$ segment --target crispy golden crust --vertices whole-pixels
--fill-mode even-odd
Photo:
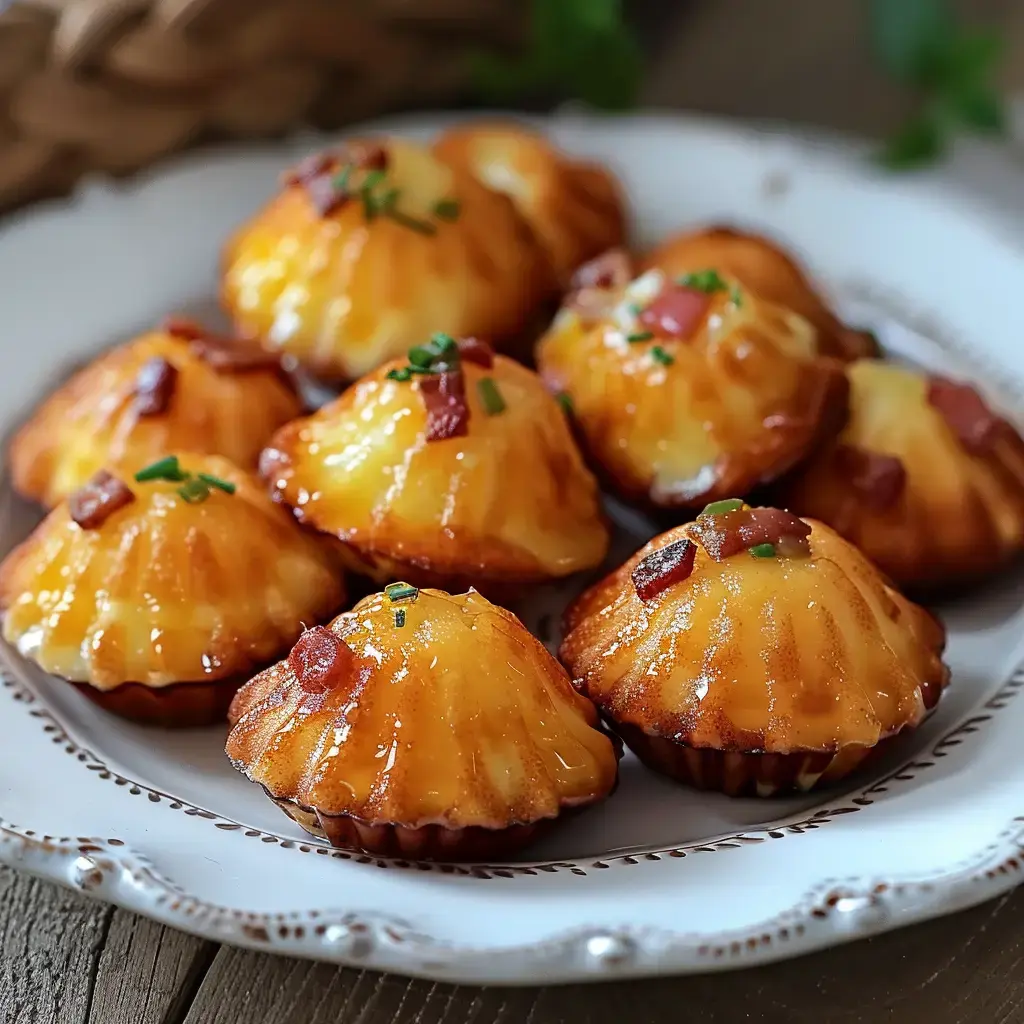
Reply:
[[[813,330],[802,318],[745,291],[738,306],[725,289],[713,295],[709,311],[692,338],[668,341],[655,337],[639,343],[628,341],[632,329],[610,317],[589,325],[570,309],[563,310],[537,348],[538,367],[550,390],[568,394],[586,452],[610,488],[631,502],[661,508],[698,508],[718,498],[744,494],[784,473],[839,428],[845,406],[846,383],[839,363],[816,356]],[[620,302],[627,306],[632,292],[654,290],[643,283],[660,277],[655,270],[632,283]],[[657,348],[669,354],[671,366],[656,360]]]
[[[343,845],[374,846],[372,830],[411,830],[513,830],[558,817],[567,808],[586,806],[608,795],[617,777],[617,757],[612,741],[598,729],[594,707],[574,692],[563,669],[514,616],[473,592],[458,597],[427,589],[411,602],[394,605],[382,594],[370,596],[328,627],[345,648],[347,667],[325,691],[309,692],[286,660],[257,676],[238,692],[229,716],[234,725],[225,748],[234,765],[278,802],[287,801],[300,824]],[[396,606],[406,613],[404,626],[394,624]],[[362,840],[354,830],[356,824],[368,830]]]
[[[899,595],[861,554],[825,525],[809,520],[811,557],[756,558],[744,551],[718,563],[699,544],[693,523],[662,534],[581,598],[567,613],[568,632],[560,653],[580,691],[591,698],[610,720],[686,747],[741,754],[836,754],[850,748],[867,748],[920,722],[949,680],[941,658],[945,637],[943,628],[928,612]],[[692,576],[645,603],[637,596],[629,575],[645,555],[684,537],[698,542]]]
[[[315,414],[282,428],[266,453],[265,469],[275,497],[290,507],[303,524],[342,540],[350,568],[381,582],[398,577],[438,586],[459,581],[485,588],[488,583],[530,583],[561,577],[601,564],[610,538],[600,510],[597,483],[583,464],[562,411],[534,373],[500,355],[490,370],[464,362],[469,419],[467,436],[426,442],[427,415],[417,378],[407,383],[386,378],[397,362],[380,368]],[[486,415],[477,387],[485,376],[496,382],[507,408],[498,415]]]
[[[323,377],[355,379],[440,330],[483,337],[496,343],[516,338],[556,288],[547,254],[507,197],[484,187],[469,172],[447,165],[421,147],[395,139],[384,140],[390,162],[385,183],[400,190],[400,212],[430,223],[435,233],[425,234],[382,214],[367,222],[361,202],[352,201],[321,217],[301,184],[289,185],[230,240],[224,253],[221,298],[241,334],[259,339],[267,348],[287,354]],[[456,200],[461,208],[456,220],[437,219],[432,207],[440,200]]]
[[[109,692],[129,682],[154,687],[219,680],[251,673],[289,648],[304,627],[334,614],[345,598],[338,561],[315,539],[304,534],[266,494],[256,478],[215,456],[181,455],[181,466],[190,472],[206,472],[237,485],[233,496],[213,488],[207,500],[197,505],[182,500],[174,483],[129,483],[136,500],[115,512],[97,529],[82,529],[71,518],[65,501],[0,566],[0,610],[4,612],[3,637],[47,672]]]
[[[810,322],[819,333],[819,344],[823,354],[847,360],[877,355],[877,343],[869,333],[849,328],[841,322],[818,295],[802,267],[780,247],[767,238],[722,227],[712,227],[701,231],[685,233],[668,239],[647,256],[644,264],[646,268],[657,267],[673,276],[715,267],[723,275],[735,277],[747,288],[764,298],[794,311]]]
[[[222,455],[244,468],[255,468],[259,453],[273,432],[301,412],[301,401],[285,376],[272,368],[222,374],[193,352],[188,342],[158,330],[100,356],[49,397],[15,436],[9,452],[14,487],[23,495],[52,508],[105,466],[127,463],[143,465],[173,451],[194,451]],[[152,360],[165,360],[177,373],[165,410],[141,416],[136,396],[141,369]]]
[[[620,185],[608,170],[598,165],[573,161],[539,135],[513,123],[474,123],[447,131],[435,145],[435,151],[448,163],[466,170],[491,189],[508,194],[547,249],[562,286],[567,286],[573,271],[583,263],[609,248],[623,245],[625,237],[625,211]]]
[[[928,379],[916,372],[893,364],[866,360],[851,364],[847,372],[850,382],[850,418],[836,444],[830,445],[781,489],[779,501],[799,513],[816,516],[844,535],[899,584],[920,588],[940,587],[993,572],[1024,550],[1024,442],[1015,429],[1005,422],[991,451],[974,455],[962,445],[940,413],[927,400]],[[873,507],[869,496],[852,487],[839,445],[898,458],[907,474],[905,487],[895,502],[881,509]]]

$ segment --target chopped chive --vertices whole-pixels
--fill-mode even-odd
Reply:
[[[343,170],[332,179],[332,185],[335,190],[340,193],[346,193],[348,189],[349,179],[353,168],[351,164],[345,166]]]
[[[390,215],[396,204],[400,194],[398,188],[390,188],[378,196],[373,197],[375,212],[385,215]]]
[[[656,346],[650,350],[651,357],[657,362],[665,366],[669,366],[673,364],[675,360],[673,356],[660,346]]]
[[[186,480],[184,484],[177,489],[177,493],[188,503],[195,504],[204,502],[209,496],[209,487],[204,481],[195,478]]]
[[[730,290],[730,300],[735,307],[740,308],[743,306],[743,296],[740,287],[737,285]]]
[[[433,224],[410,216],[396,209],[392,208],[385,211],[390,218],[396,222],[415,231],[425,235],[435,235],[437,230]]]
[[[498,415],[506,409],[506,404],[496,383],[491,377],[486,377],[479,380],[477,386],[478,392],[485,411],[488,416]]]
[[[136,482],[145,482],[163,480],[178,482],[186,479],[186,474],[180,469],[178,456],[168,456],[142,469],[135,474],[134,478]]]
[[[406,610],[400,608],[394,610],[394,622],[395,626],[400,628],[405,626],[406,622]]]
[[[450,351],[457,348],[457,343],[455,338],[448,334],[441,332],[437,332],[432,335],[430,343],[438,352],[443,353]]]
[[[716,515],[741,510],[744,503],[742,499],[724,499],[706,505],[700,515]]]
[[[770,543],[764,543],[752,546],[749,550],[754,557],[763,558],[770,558],[775,556],[776,550],[774,545]]]
[[[652,339],[654,336],[653,332],[649,331],[641,331],[627,335],[627,341],[630,343],[638,343],[647,341]]]
[[[568,393],[562,392],[557,394],[556,398],[565,413],[571,415],[574,410],[573,403],[571,397]]]
[[[378,169],[372,171],[367,174],[362,183],[361,188],[362,192],[371,192],[385,178],[386,172],[382,170]]]
[[[211,487],[218,489],[232,496],[236,491],[236,485],[213,475],[200,472],[197,475],[198,479]]]
[[[709,294],[719,291],[725,290],[728,286],[716,269],[706,269],[699,271],[685,274],[675,279],[677,284],[683,287]]]
[[[412,375],[412,370],[408,367],[400,367],[402,368],[393,369],[388,372],[386,376],[388,379],[400,382],[406,382],[410,380]]]
[[[446,198],[437,201],[433,207],[434,215],[441,219],[448,221],[454,221],[459,217],[461,210],[461,206],[458,200],[453,198]]]
[[[437,355],[436,351],[432,351],[428,346],[415,346],[408,351],[408,358],[412,367],[423,368],[430,367]]]
[[[419,592],[418,588],[409,585],[404,583],[394,583],[388,585],[384,588],[384,592],[391,603],[412,599],[415,599]]]

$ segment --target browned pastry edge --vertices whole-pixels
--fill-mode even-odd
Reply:
[[[72,683],[83,695],[109,713],[141,724],[166,728],[194,728],[226,723],[228,709],[237,690],[246,681],[246,677],[235,677],[208,682],[178,683],[162,687],[152,687],[137,683],[125,683],[105,692],[85,683]]]

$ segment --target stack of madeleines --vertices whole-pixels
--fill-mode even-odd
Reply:
[[[767,239],[719,227],[671,238],[639,260],[626,251],[624,197],[608,169],[575,160],[514,124],[460,125],[427,147],[390,137],[353,140],[303,161],[284,178],[281,192],[225,244],[220,292],[231,336],[177,318],[96,360],[47,399],[15,437],[8,457],[15,488],[50,512],[0,567],[4,638],[24,655],[112,713],[164,727],[229,723],[228,758],[304,829],[340,847],[423,859],[490,859],[512,855],[564,815],[612,794],[623,742],[651,769],[696,787],[763,797],[837,781],[926,718],[948,683],[942,624],[902,594],[965,586],[1002,568],[1024,548],[1024,441],[972,386],[885,362],[871,334],[843,325],[792,258]],[[610,539],[600,489],[671,526],[567,608],[558,660],[501,604],[605,563]],[[323,408],[306,413],[294,371],[346,387]]]

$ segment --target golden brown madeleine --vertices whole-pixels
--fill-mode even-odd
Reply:
[[[691,523],[655,538],[618,570],[582,596],[567,614],[567,635],[560,652],[579,690],[594,702],[626,742],[649,767],[699,787],[761,796],[833,781],[847,774],[884,740],[919,724],[938,700],[949,676],[941,661],[945,630],[928,612],[899,595],[857,550],[826,526],[773,509],[751,509],[738,501],[723,501]]]
[[[625,243],[625,211],[620,185],[608,169],[592,163],[575,161],[549,143],[543,136],[515,123],[483,122],[457,127],[446,132],[435,145],[435,150],[446,162],[469,171],[489,188],[508,195],[545,245],[563,287],[580,265],[608,249]]]
[[[765,237],[724,227],[712,227],[700,231],[683,233],[668,239],[647,256],[644,268],[657,267],[673,276],[695,272],[707,267],[715,267],[724,275],[736,278],[744,286],[767,300],[790,309],[802,316],[816,328],[822,353],[846,360],[876,355],[878,351],[877,340],[868,332],[849,328],[840,321],[817,293],[803,268],[779,246]]]
[[[535,373],[471,340],[458,343],[441,334],[430,343],[410,350],[411,364],[390,363],[366,377],[316,414],[283,427],[264,454],[263,468],[276,498],[291,507],[301,523],[341,540],[351,568],[380,582],[400,576],[418,585],[475,586],[487,592],[508,592],[503,585],[544,582],[601,564],[610,537],[600,509],[597,483],[583,464],[562,410]]]
[[[467,171],[446,164],[427,149],[389,137],[372,143],[349,143],[337,151],[314,157],[295,169],[284,190],[234,236],[224,254],[222,301],[241,333],[259,339],[268,349],[289,355],[323,377],[353,380],[399,354],[440,328],[501,340],[515,339],[556,288],[547,254],[508,198],[485,187]]]
[[[168,451],[184,450],[219,454],[246,468],[255,468],[260,451],[275,430],[301,412],[302,403],[278,364],[256,348],[213,336],[188,321],[169,321],[165,327],[106,353],[80,371],[40,406],[11,442],[10,460],[14,486],[22,494],[51,508],[85,483],[101,468],[123,462],[137,466],[156,460]]]
[[[288,658],[257,676],[240,690],[229,713],[233,728],[225,747],[232,762],[306,830],[340,847],[379,854],[442,860],[475,860],[505,857],[522,848],[564,811],[593,804],[610,794],[617,777],[617,754],[610,738],[599,730],[594,706],[575,693],[564,670],[514,615],[472,591],[459,596],[397,584],[365,599],[329,625],[305,632]]]
[[[707,270],[690,276],[685,287],[655,269],[623,286],[627,272],[620,256],[611,256],[580,270],[579,285],[537,349],[537,364],[549,388],[568,396],[588,454],[613,489],[631,502],[660,507],[700,508],[706,501],[735,493],[746,493],[786,471],[840,425],[846,389],[840,363],[817,356],[813,329],[804,319]]]
[[[336,613],[345,598],[341,569],[333,555],[304,532],[268,497],[257,478],[219,457],[188,454],[163,460],[139,472],[145,479],[103,472],[52,511],[40,526],[0,565],[0,598],[4,638],[47,672],[76,683],[99,704],[127,717],[168,725],[200,725],[223,718],[232,694],[243,679],[289,649],[304,627]]]
[[[850,419],[836,442],[824,449],[783,488],[781,500],[796,511],[823,520],[855,544],[899,585],[932,588],[987,574],[1006,564],[1024,548],[1024,441],[1013,426],[994,413],[973,388],[885,362],[862,360],[847,367],[850,384]]]

